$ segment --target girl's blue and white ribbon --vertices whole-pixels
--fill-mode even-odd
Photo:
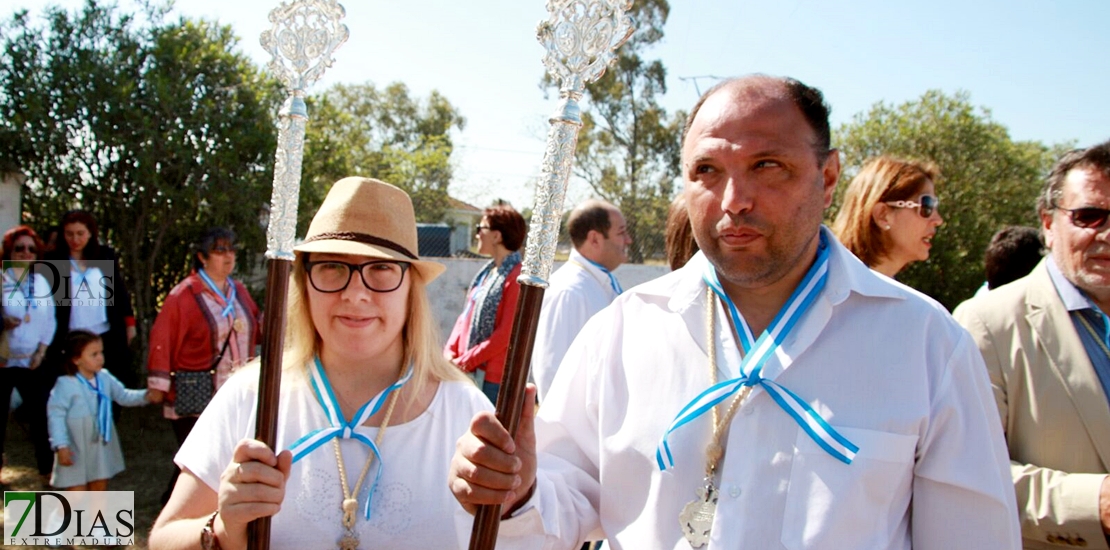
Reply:
[[[664,435],[657,449],[656,457],[658,467],[663,471],[675,465],[668,439],[671,433],[704,414],[720,403],[736,394],[744,386],[760,386],[825,450],[838,459],[848,464],[852,462],[859,448],[841,435],[802,399],[790,390],[773,381],[761,377],[762,368],[779,347],[822,290],[827,280],[829,249],[826,236],[822,233],[816,261],[771,324],[753,345],[751,331],[733,302],[723,290],[713,266],[708,261],[703,277],[708,285],[727,307],[745,354],[740,366],[740,377],[718,383],[703,392],[682,408]]]
[[[112,416],[111,398],[104,389],[105,385],[100,379],[99,374],[94,375],[95,386],[88,381],[82,374],[79,373],[74,376],[86,385],[85,386],[97,395],[97,427],[99,432],[104,443],[110,442],[111,438]]]
[[[381,455],[377,446],[373,440],[356,432],[355,428],[362,425],[372,416],[379,411],[391,393],[401,388],[413,375],[414,369],[411,364],[404,376],[392,385],[386,388],[361,407],[349,423],[344,417],[334,393],[318,357],[316,357],[311,372],[311,383],[316,396],[328,419],[329,427],[313,431],[293,443],[290,448],[295,463],[322,445],[336,438],[357,440],[367,446],[377,459],[377,471],[364,507],[364,515],[367,520],[371,518],[371,502],[374,491],[382,474],[383,464]]]
[[[224,307],[220,315],[224,317],[234,318],[234,303],[237,298],[237,290],[233,280],[229,276],[227,279],[230,291],[226,297],[202,267],[200,268],[198,274],[209,288],[223,301]]]
[[[619,282],[613,274],[604,266],[590,259],[583,256],[589,263],[593,265],[606,274],[609,279],[611,289],[618,295],[622,294],[623,290]]]

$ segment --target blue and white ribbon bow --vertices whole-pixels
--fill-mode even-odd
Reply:
[[[381,476],[383,464],[379,449],[373,440],[356,432],[355,428],[362,425],[372,416],[379,411],[391,393],[399,389],[413,376],[414,369],[411,364],[404,376],[392,385],[386,388],[361,407],[350,422],[346,421],[330,384],[318,357],[316,357],[311,372],[311,383],[316,396],[328,419],[330,427],[313,431],[293,443],[289,449],[293,455],[292,463],[296,462],[324,444],[336,438],[357,440],[367,446],[377,459],[377,471],[364,507],[364,516],[368,521],[371,516],[371,502],[374,490]]]
[[[95,386],[91,383],[80,373],[74,376],[83,383],[89,389],[97,395],[97,427],[102,439],[103,443],[109,443],[111,439],[112,415],[112,400],[110,396],[106,391],[104,382],[100,379],[99,374],[94,374]]]
[[[74,294],[77,294],[86,282],[88,269],[87,267],[85,271],[80,270],[79,265],[76,260],[70,258],[71,269],[71,273],[73,276],[75,288]]]
[[[620,295],[623,291],[623,290],[619,282],[613,274],[604,266],[584,256],[581,256],[591,264],[603,272],[609,279],[610,285],[615,294]]]
[[[740,376],[711,386],[682,408],[662,438],[656,453],[658,467],[663,471],[675,465],[668,441],[670,434],[734,395],[745,386],[761,386],[782,409],[792,416],[799,425],[822,448],[836,458],[847,464],[851,463],[859,448],[840,434],[801,398],[787,388],[761,376],[763,366],[781,345],[786,336],[808,309],[825,285],[828,273],[829,249],[825,234],[821,233],[817,259],[771,324],[753,344],[751,331],[734,304],[722,288],[713,265],[707,261],[703,277],[707,284],[727,307],[745,353],[739,369]]]
[[[221,312],[221,316],[234,319],[234,304],[237,297],[237,290],[233,280],[229,276],[227,279],[230,291],[226,297],[202,267],[200,268],[198,274],[209,288],[223,301],[224,307]]]

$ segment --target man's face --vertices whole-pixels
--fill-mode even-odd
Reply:
[[[628,247],[632,244],[632,240],[627,231],[626,221],[621,213],[615,209],[609,211],[610,226],[607,234],[601,241],[601,259],[597,261],[610,270],[614,270],[628,260]]]
[[[1097,228],[1081,228],[1074,224],[1067,209],[1090,207],[1110,209],[1110,178],[1101,172],[1087,168],[1075,168],[1066,174],[1056,210],[1041,214],[1046,244],[1050,248],[1055,261],[1067,279],[1090,295],[1098,302],[1104,302],[1110,299],[1110,224]]]
[[[815,133],[797,107],[789,99],[749,88],[723,89],[707,99],[694,120],[683,145],[683,167],[690,220],[697,243],[717,269],[724,282],[744,288],[760,288],[777,282],[809,259],[803,256],[815,246],[823,211],[830,203],[839,171],[839,161],[836,152],[818,156]]]

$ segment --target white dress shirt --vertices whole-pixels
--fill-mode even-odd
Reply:
[[[1018,549],[1021,541],[1006,449],[982,358],[970,337],[938,303],[896,282],[875,275],[826,232],[832,246],[827,285],[764,368],[764,376],[793,391],[860,450],[851,465],[828,454],[758,385],[739,409],[726,436],[727,448],[718,476],[719,501],[708,549]],[[706,286],[701,277],[706,258],[699,253],[684,269],[631,289],[590,321],[568,351],[563,367],[537,417],[539,468],[535,495],[511,520],[502,523],[502,538],[529,540],[535,547],[573,549],[582,538],[607,538],[612,549],[689,549],[677,517],[702,484],[711,420],[707,413],[674,433],[669,441],[676,466],[660,472],[655,455],[661,436],[681,408],[710,385],[706,348]],[[724,311],[715,299],[718,379],[736,378],[741,356]]]
[[[532,356],[532,374],[537,387],[539,400],[543,401],[547,394],[564,355],[575,337],[590,318],[612,302],[617,295],[609,281],[609,276],[573,248],[568,261],[552,274],[542,304]]]

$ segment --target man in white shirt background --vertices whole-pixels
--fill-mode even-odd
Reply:
[[[983,360],[972,338],[934,300],[869,270],[821,226],[840,172],[839,155],[830,145],[828,108],[820,91],[792,79],[758,75],[724,81],[705,93],[691,112],[683,132],[682,162],[687,208],[699,251],[683,268],[626,292],[587,323],[567,352],[557,380],[536,417],[528,398],[515,441],[491,413],[478,414],[456,446],[448,485],[467,511],[479,504],[503,504],[500,540],[525,542],[538,549],[572,549],[583,540],[606,539],[611,549],[825,549],[948,550],[959,548],[1018,549],[1021,541],[1009,460]]]
[[[550,388],[559,364],[574,338],[591,317],[613,301],[623,290],[612,272],[628,259],[627,251],[632,242],[623,216],[619,209],[607,202],[591,199],[580,204],[569,213],[567,228],[573,248],[566,263],[552,274],[543,300],[532,357],[532,371],[541,403]]]

